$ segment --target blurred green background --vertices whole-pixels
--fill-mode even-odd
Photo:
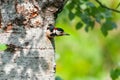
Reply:
[[[63,80],[111,80],[110,75],[110,73],[111,69],[115,68],[119,66],[120,66],[120,13],[118,13],[112,12],[111,16],[113,17],[108,19],[115,21],[114,22],[117,24],[117,28],[113,29],[109,31],[107,36],[104,36],[104,32],[103,34],[101,30],[101,25],[95,22],[94,27],[93,29],[89,29],[89,30],[87,33],[84,26],[86,24],[84,23],[83,23],[79,30],[78,28],[77,30],[76,25],[79,22],[81,22],[80,18],[77,16],[74,17],[74,19],[71,19],[69,13],[70,12],[68,8],[67,7],[68,3],[64,8],[62,12],[59,14],[56,22],[56,26],[59,27],[63,28],[65,31],[66,32],[70,34],[70,36],[57,37],[55,38],[56,50],[56,57],[57,67],[56,76],[61,78]],[[119,0],[100,0],[102,3],[111,8],[115,8],[120,1]],[[95,4],[95,0],[85,0],[85,2],[89,1],[93,3],[98,6],[99,6],[96,2]],[[120,78],[116,79],[119,80],[120,80]],[[77,4],[72,3],[75,5]],[[75,14],[71,15],[72,16]],[[61,79],[56,79],[59,80]],[[107,2],[109,1],[109,3]],[[112,2],[114,1],[114,3]]]

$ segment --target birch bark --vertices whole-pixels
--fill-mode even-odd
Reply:
[[[64,0],[1,0],[0,3],[0,43],[5,44],[9,47],[4,51],[0,51],[0,80],[55,80],[55,53],[54,39],[51,39],[51,40],[46,37],[46,28],[47,28],[49,24],[54,24],[55,22],[56,15],[60,12],[63,6],[64,2]]]

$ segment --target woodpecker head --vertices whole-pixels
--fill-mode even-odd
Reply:
[[[61,28],[56,28],[51,24],[49,24],[49,27],[47,29],[47,34],[49,38],[53,38],[53,37],[57,36],[70,35],[66,33],[65,33],[63,29]]]

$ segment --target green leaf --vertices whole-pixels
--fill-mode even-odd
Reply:
[[[86,5],[90,7],[95,7],[95,5],[91,2],[87,2]]]
[[[105,18],[111,18],[112,16],[112,11],[108,10],[105,10],[104,14]]]
[[[115,22],[109,21],[107,20],[106,22],[102,24],[101,30],[105,37],[106,36],[107,36],[109,30],[112,30],[118,26],[114,23]]]
[[[85,31],[88,32],[89,30],[89,26],[87,24],[85,27]]]
[[[72,20],[74,19],[75,15],[74,13],[70,11],[69,14],[69,19]]]
[[[68,5],[65,7],[68,8],[70,10],[72,10],[73,9],[75,5],[74,1],[69,1]]]
[[[95,15],[95,18],[98,23],[101,23],[101,21],[104,17],[99,13]]]
[[[80,18],[82,17],[80,17],[82,13],[82,12],[79,7],[78,5],[75,9],[76,9],[75,15]]]
[[[80,22],[79,21],[76,25],[76,29],[78,30],[78,29],[82,28],[83,24]]]
[[[114,69],[111,70],[110,75],[112,79],[112,80],[116,80],[120,75],[120,68],[115,68],[117,69],[112,70]]]
[[[91,27],[92,30],[94,27],[95,22],[94,21],[90,21],[88,25]]]
[[[7,49],[7,46],[4,44],[0,44],[0,51],[3,51]]]
[[[90,24],[88,23],[92,20],[91,19],[87,14],[88,13],[85,13],[81,14],[81,20],[86,24]]]
[[[57,76],[56,75],[55,80],[64,80],[60,78],[62,77]]]

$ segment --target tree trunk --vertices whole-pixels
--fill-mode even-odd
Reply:
[[[57,15],[61,10],[62,9],[64,4],[64,0],[0,0],[0,43],[5,44],[7,45],[7,49],[5,51],[1,51],[0,54],[0,80],[54,80],[55,78],[55,57],[54,50],[55,48],[54,43],[54,39],[49,39],[46,35],[46,29],[50,23],[54,25]]]

